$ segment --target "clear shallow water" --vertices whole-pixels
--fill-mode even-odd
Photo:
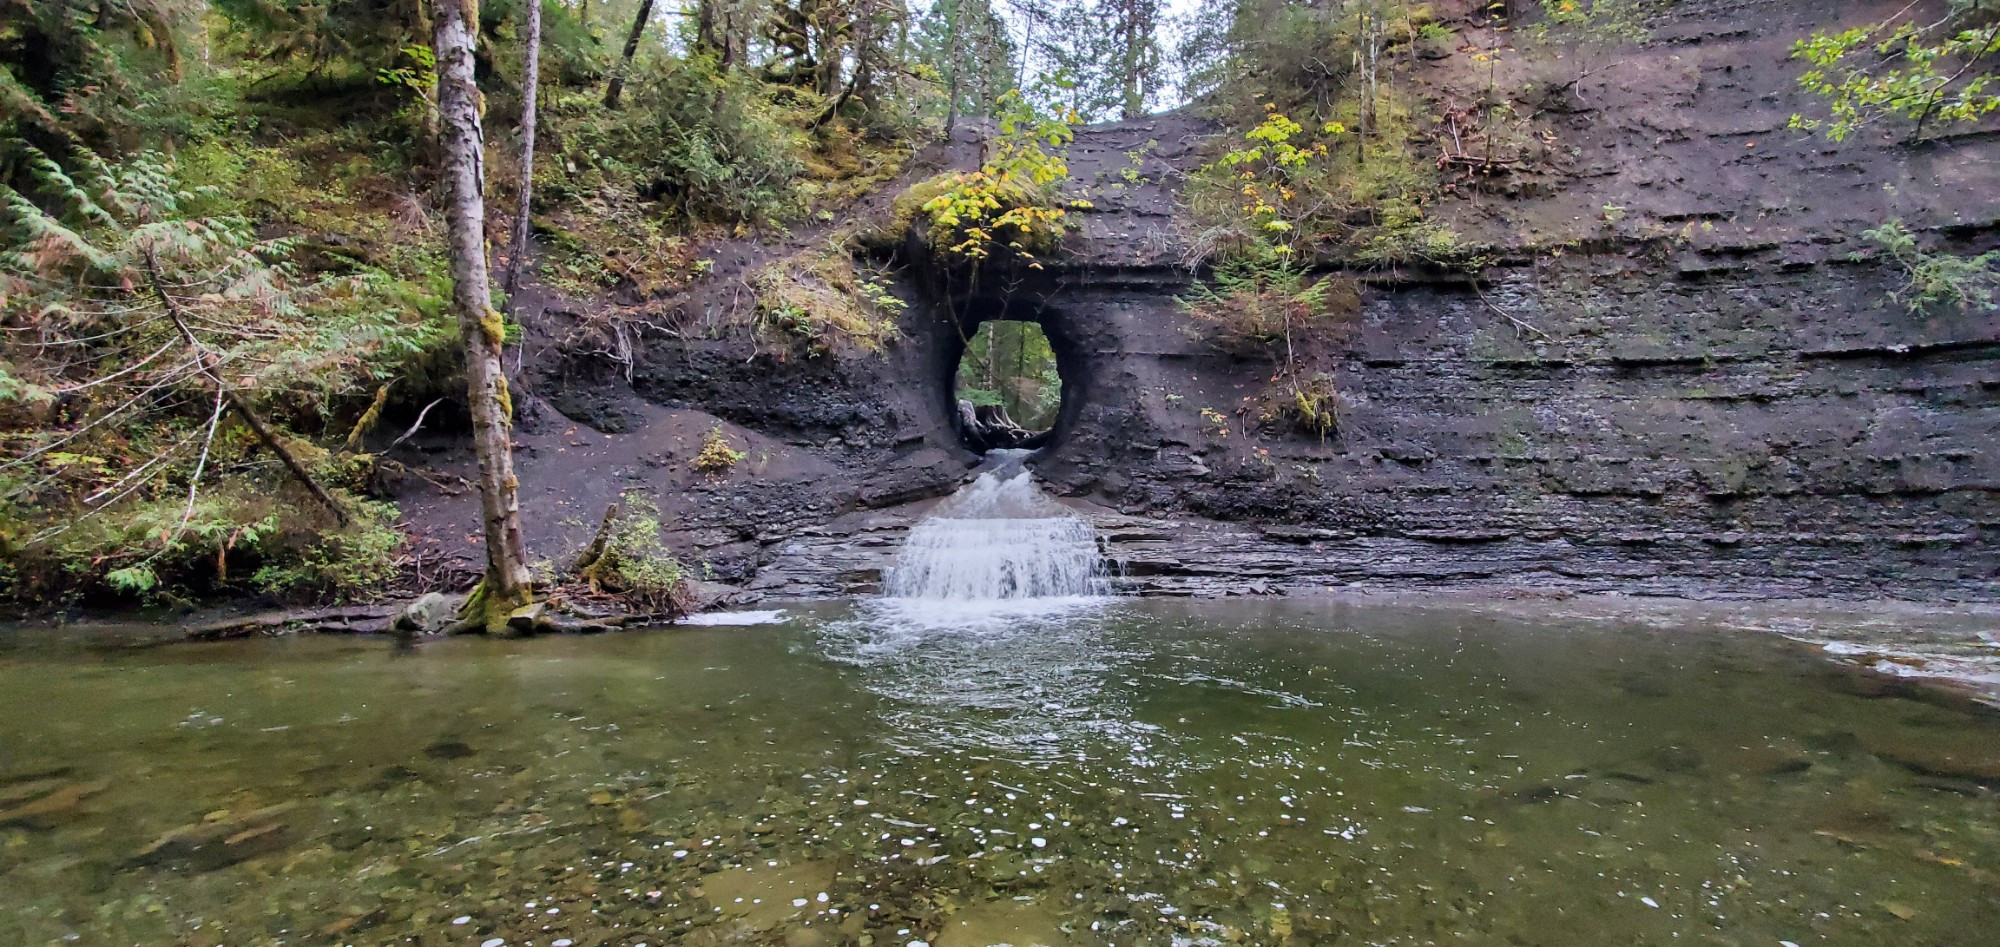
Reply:
[[[1933,705],[1868,693],[1773,638],[1684,630],[1504,621],[1447,613],[1311,603],[1027,602],[1001,619],[884,601],[798,612],[792,623],[515,642],[453,639],[398,654],[385,641],[312,638],[122,650],[90,649],[42,632],[0,639],[0,943],[170,944],[354,943],[523,944],[967,944],[1989,944],[2000,925],[2000,802],[1973,780],[1994,767],[2000,726]]]

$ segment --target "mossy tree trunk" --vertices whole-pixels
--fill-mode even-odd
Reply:
[[[835,117],[839,111],[856,92],[868,90],[872,84],[875,36],[873,30],[876,13],[874,0],[861,0],[853,16],[853,64],[848,80],[828,102],[814,120],[811,127],[816,130]],[[834,63],[833,78],[837,80],[840,57],[836,48],[833,58]]]
[[[486,558],[485,575],[476,593],[468,599],[466,619],[491,631],[504,629],[510,612],[531,602],[532,590],[518,508],[517,483],[511,456],[511,402],[502,362],[503,322],[493,307],[486,255],[483,149],[479,94],[474,75],[476,0],[435,0],[432,38],[436,57],[443,182],[445,189],[454,308],[461,327],[474,445],[478,461]]]
[[[1122,0],[1117,6],[1117,77],[1120,85],[1121,119],[1132,120],[1145,116],[1145,98],[1152,84],[1154,31],[1158,4],[1157,0]]]

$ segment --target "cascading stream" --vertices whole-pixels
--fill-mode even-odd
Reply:
[[[1014,458],[1002,458],[999,468],[984,472],[913,527],[884,585],[891,598],[948,601],[978,601],[1085,597],[1108,595],[1112,588],[1091,525],[1044,494]]]

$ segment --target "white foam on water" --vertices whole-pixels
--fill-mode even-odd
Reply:
[[[978,612],[1003,602],[1091,599],[1111,594],[1111,585],[1091,524],[1043,494],[1017,462],[983,474],[942,503],[912,529],[885,581],[885,593],[892,599],[954,603],[979,603]]]
[[[931,753],[940,743],[982,747],[1005,746],[1011,759],[1064,759],[1083,738],[1125,729],[1124,719],[1097,711],[1114,649],[1103,641],[1103,617],[1117,608],[1110,579],[1091,524],[1042,493],[1019,463],[1030,452],[988,453],[990,467],[913,527],[893,566],[885,572],[883,597],[858,602],[853,617],[817,628],[826,657],[867,670],[871,689],[894,700],[885,713],[897,732],[911,736],[907,752]],[[978,710],[977,723],[966,728],[954,714]],[[1119,743],[1139,747],[1150,739],[1142,734]]]
[[[780,624],[786,621],[783,610],[763,610],[759,611],[707,612],[689,615],[681,619],[680,624],[698,626],[748,626],[774,624]]]

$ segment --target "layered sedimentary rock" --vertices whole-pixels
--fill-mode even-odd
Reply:
[[[792,537],[858,535],[820,525],[840,515],[950,492],[976,458],[959,438],[951,377],[970,330],[985,318],[1031,319],[1044,325],[1064,376],[1064,406],[1037,469],[1054,491],[1149,525],[1126,546],[1142,572],[1198,576],[1218,565],[1284,582],[1502,582],[1674,594],[2000,598],[2000,316],[1982,309],[1912,311],[1890,297],[1902,276],[1860,233],[1895,218],[1943,248],[1974,251],[2000,243],[2000,132],[1987,125],[1909,140],[1907,128],[1833,144],[1784,127],[1802,107],[1788,47],[1815,28],[1857,22],[1871,11],[1768,0],[1675,4],[1646,43],[1591,62],[1550,125],[1565,153],[1556,171],[1455,196],[1431,211],[1466,242],[1491,248],[1477,273],[1418,268],[1363,269],[1364,307],[1337,360],[1340,424],[1324,439],[1276,430],[1240,410],[1268,381],[1271,362],[1225,355],[1197,333],[1176,298],[1187,290],[1189,229],[1175,194],[1214,128],[1182,115],[1088,128],[1071,151],[1072,187],[1095,204],[1045,271],[953,288],[905,256],[903,339],[884,354],[784,360],[715,338],[654,345],[637,363],[630,387],[650,402],[704,410],[780,443],[818,466],[790,480],[671,484],[682,524],[700,550],[726,546],[739,577],[779,560]],[[543,388],[570,417],[593,417],[598,378],[551,374]],[[1465,65],[1451,55],[1419,64],[1414,79],[1448,97]],[[945,150],[946,160],[969,161],[977,150],[964,140]]]

